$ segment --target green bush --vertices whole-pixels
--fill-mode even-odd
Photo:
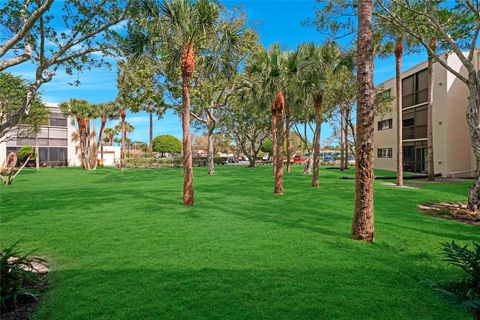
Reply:
[[[182,144],[180,140],[175,137],[171,135],[160,135],[155,138],[153,142],[153,150],[157,152],[159,152],[163,154],[165,153],[178,154],[182,152]]]
[[[475,320],[480,320],[480,243],[474,242],[472,251],[466,246],[462,247],[453,242],[443,244],[443,249],[445,256],[444,260],[454,266],[458,267],[463,270],[464,274],[462,278],[456,281],[429,282],[431,288],[443,295],[450,303],[461,306],[469,312]]]
[[[22,296],[37,298],[37,291],[29,287],[37,282],[38,278],[37,274],[28,270],[33,270],[32,262],[34,261],[30,256],[32,252],[25,254],[17,249],[18,241],[8,247],[0,250],[0,302],[2,308],[6,307],[11,304],[16,305],[18,298]]]
[[[126,158],[126,167],[137,168],[176,168],[183,167],[183,158],[181,157],[156,158],[150,159],[152,158],[140,157],[133,157],[129,158]],[[207,157],[193,157],[192,161],[194,167],[205,166],[207,165]]]

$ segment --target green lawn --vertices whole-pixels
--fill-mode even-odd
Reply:
[[[208,177],[205,168],[195,169],[196,205],[192,208],[183,207],[181,200],[182,171],[176,169],[154,170],[128,170],[122,173],[115,169],[100,169],[95,172],[61,168],[22,172],[10,187],[1,186],[1,220],[0,245],[4,246],[20,238],[24,249],[39,248],[37,254],[48,259],[51,267],[50,288],[42,298],[37,319],[401,319],[469,319],[467,313],[447,304],[420,281],[426,279],[456,278],[460,273],[442,262],[440,243],[453,240],[464,243],[480,239],[480,228],[422,215],[415,207],[420,202],[442,200],[465,200],[470,182],[439,184],[416,183],[422,189],[401,189],[383,185],[384,181],[375,181],[375,214],[376,240],[373,245],[349,239],[354,195],[354,180],[340,180],[342,176],[353,175],[353,171],[321,170],[321,188],[311,189],[309,177],[302,176],[300,167],[285,176],[285,196],[274,196],[271,168],[219,167],[216,176]]]

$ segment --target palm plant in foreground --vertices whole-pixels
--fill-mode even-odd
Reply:
[[[130,36],[131,50],[138,55],[148,51],[160,55],[168,78],[176,84],[181,77],[182,106],[183,155],[184,173],[183,199],[184,205],[194,205],[194,191],[192,165],[192,151],[190,129],[190,100],[191,82],[197,58],[208,45],[208,37],[215,32],[215,28],[220,16],[220,6],[216,1],[204,0],[166,0],[160,1],[150,0],[136,1],[132,7],[132,15],[136,30]]]

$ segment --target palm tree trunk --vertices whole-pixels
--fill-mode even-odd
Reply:
[[[340,162],[340,169],[342,172],[345,168],[345,157],[344,134],[344,125],[345,127],[344,120],[344,112],[342,107],[340,110],[340,116],[341,120],[340,127],[340,149],[341,153]]]
[[[183,141],[183,154],[184,174],[183,197],[183,203],[190,206],[194,204],[193,168],[192,170],[193,163],[192,156],[191,140],[190,131],[190,77],[184,75],[183,79],[182,102],[183,102],[182,111],[182,119]]]
[[[275,107],[276,106],[272,105],[272,116],[271,120],[272,124],[271,123],[272,131],[272,165],[273,169],[272,173],[275,178],[276,174],[276,164],[275,166],[276,161],[276,157],[275,153],[276,153],[277,140],[276,127],[277,127],[276,120],[276,118],[277,120]]]
[[[121,171],[124,171],[125,167],[125,144],[126,140],[125,121],[126,115],[125,110],[122,109],[121,112],[121,137],[122,135],[121,142],[121,156],[120,165]]]
[[[320,160],[320,141],[321,119],[321,110],[323,97],[322,95],[318,95],[314,97],[314,102],[315,124],[315,129],[313,145],[313,164],[312,187],[318,187],[320,182],[319,180]]]
[[[291,118],[290,109],[286,107],[285,125],[285,129],[286,151],[287,171],[289,174],[291,171],[291,157],[290,138],[290,116]]]
[[[276,138],[275,161],[274,165],[275,169],[275,181],[274,194],[283,194],[283,156],[284,134],[283,120],[284,106],[284,97],[282,92],[278,92],[276,101],[275,105],[276,109],[275,116],[276,114]]]
[[[39,146],[38,135],[36,136],[35,147],[35,152],[36,158],[35,156],[36,167],[36,171],[39,171],[40,165],[39,148]]]
[[[427,157],[428,161],[428,181],[435,181],[434,155],[433,136],[433,98],[434,76],[433,63],[433,59],[429,54],[428,61],[428,100],[427,123],[427,145],[428,153]],[[437,42],[434,38],[430,43],[430,47],[436,52]]]
[[[87,145],[87,131],[86,118],[78,117],[77,116],[77,121],[79,133],[80,147],[80,155],[83,169],[85,170],[89,170],[89,160],[87,157],[87,151],[86,153]]]
[[[102,166],[103,164],[103,158],[104,160],[103,153],[103,140],[104,130],[106,123],[107,117],[104,115],[102,115],[101,120],[101,124],[99,132],[98,141],[97,145],[101,146],[100,147],[100,151]]]
[[[352,238],[356,240],[363,240],[371,242],[374,238],[374,219],[373,196],[374,162],[373,144],[374,142],[374,84],[373,80],[374,62],[372,15],[372,0],[359,0],[358,5],[357,71],[357,108],[356,169],[356,179],[355,206],[352,224]]]
[[[149,118],[150,123],[149,134],[149,146],[150,158],[153,159],[153,113],[154,112],[150,111]]]
[[[398,38],[396,44],[395,48],[396,70],[396,94],[397,128],[397,186],[403,186],[403,112],[402,107],[403,101],[402,74],[403,41],[403,38]]]

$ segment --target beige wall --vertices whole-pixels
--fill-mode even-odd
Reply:
[[[473,174],[475,167],[475,159],[470,142],[470,137],[465,115],[468,102],[468,87],[439,64],[434,63],[434,91],[433,124],[435,172],[447,175],[464,176]],[[391,112],[383,116],[375,116],[375,164],[376,168],[396,171],[396,159],[397,153],[396,148],[397,140],[396,133],[397,129],[396,116],[396,102],[394,98]],[[466,72],[458,58],[451,54],[448,59],[449,66],[462,73]],[[378,121],[390,118],[393,122],[393,129],[378,131]],[[392,147],[392,158],[386,159],[377,157],[377,148],[388,148]],[[404,78],[427,67],[428,63],[424,62],[406,71],[402,76]],[[395,79],[393,78],[380,85],[385,89],[391,89],[391,95],[395,98]],[[477,69],[480,52],[478,50],[476,62]]]

